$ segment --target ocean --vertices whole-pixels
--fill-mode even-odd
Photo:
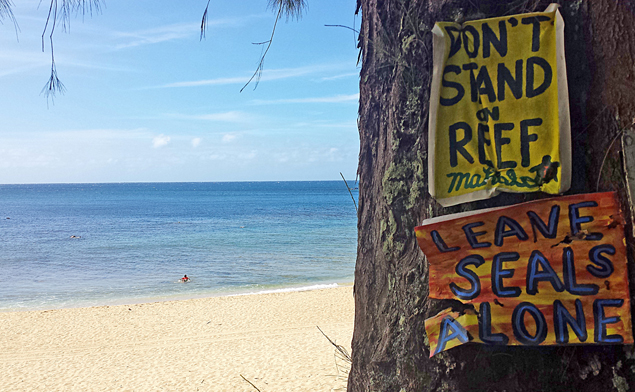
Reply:
[[[328,287],[353,281],[357,241],[356,210],[343,181],[317,181],[310,182],[146,183],[0,185],[0,311],[33,310],[135,303],[200,297]],[[179,283],[185,273],[192,279],[189,283]]]

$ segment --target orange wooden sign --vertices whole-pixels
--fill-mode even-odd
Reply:
[[[623,220],[615,193],[595,193],[547,199],[506,207],[451,215],[427,220],[415,229],[418,242],[430,264],[430,298],[458,300],[469,306],[460,313],[454,309],[447,309],[424,321],[430,345],[430,356],[470,341],[498,345],[620,344],[633,344]]]

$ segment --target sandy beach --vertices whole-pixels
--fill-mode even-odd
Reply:
[[[0,391],[16,391],[257,391],[241,375],[262,391],[345,391],[346,377],[338,367],[334,348],[317,328],[319,326],[331,339],[344,346],[349,352],[353,329],[354,309],[352,285],[322,290],[205,298],[165,302],[56,310],[0,313]]]

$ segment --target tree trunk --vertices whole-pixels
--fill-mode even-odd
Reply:
[[[548,196],[540,193],[504,194],[488,201],[475,202],[444,209],[427,194],[427,127],[432,59],[431,29],[436,21],[460,21],[544,10],[551,1],[521,0],[504,2],[492,0],[357,0],[362,12],[360,43],[363,57],[360,86],[359,130],[360,134],[358,248],[355,284],[356,314],[349,391],[618,391],[635,390],[635,352],[632,346],[575,346],[497,347],[474,344],[463,345],[430,358],[423,320],[440,310],[437,302],[428,298],[428,266],[423,254],[418,248],[413,228],[425,218],[487,207],[513,204]],[[635,117],[635,6],[628,2],[612,0],[560,1],[565,24],[565,41],[572,129],[573,168],[571,194],[615,190],[619,192],[624,213],[630,213],[620,155],[620,143],[614,142]],[[635,287],[635,270],[632,263],[633,248],[631,218],[626,216],[631,288]]]

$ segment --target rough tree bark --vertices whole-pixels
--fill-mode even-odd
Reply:
[[[531,0],[502,1],[488,0],[357,0],[363,16],[359,45],[363,55],[360,86],[359,130],[361,140],[359,167],[360,184],[358,229],[359,233],[355,288],[356,309],[349,391],[622,391],[635,390],[635,352],[631,346],[595,346],[509,347],[499,348],[469,344],[449,350],[430,359],[423,320],[439,306],[428,298],[427,263],[417,246],[413,229],[424,218],[492,206],[508,205],[547,196],[542,194],[502,195],[489,201],[472,203],[444,209],[427,194],[427,121],[432,60],[431,29],[436,21],[458,21],[544,10],[551,1]],[[630,2],[611,0],[560,1],[565,22],[565,39],[570,97],[573,147],[573,176],[570,194],[614,190],[619,190],[625,214],[629,212],[618,142],[611,143],[635,119],[635,6]],[[629,225],[627,231],[631,288],[635,287],[632,229]]]

